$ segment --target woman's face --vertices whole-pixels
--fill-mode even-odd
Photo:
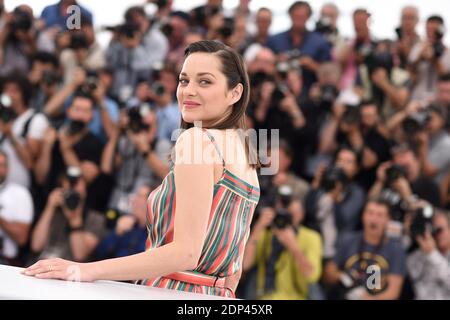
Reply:
[[[218,57],[210,53],[193,53],[188,56],[183,65],[179,78],[179,83],[177,89],[177,99],[182,117],[185,122],[192,123],[195,121],[202,121],[202,127],[209,127],[220,122],[228,117],[232,111],[232,105],[238,101],[242,94],[243,85],[239,84],[234,88],[229,89],[227,86],[227,79],[221,70],[221,63]]]

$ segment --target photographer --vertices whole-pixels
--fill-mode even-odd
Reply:
[[[389,146],[387,141],[381,133],[377,106],[372,101],[364,101],[357,106],[349,105],[344,105],[338,102],[333,106],[333,116],[329,120],[321,134],[321,140],[319,148],[320,152],[325,153],[332,153],[338,146],[344,144],[352,147],[361,156],[361,175],[359,181],[363,182],[363,186],[368,189],[375,179],[375,168],[381,161],[386,161],[389,155]]]
[[[321,274],[321,240],[318,233],[302,225],[304,213],[300,201],[291,199],[291,189],[287,186],[280,186],[275,208],[267,207],[261,209],[258,219],[251,232],[245,251],[242,271],[247,272],[254,266],[256,267],[256,294],[258,299],[307,299],[309,294],[309,286],[317,282]]]
[[[168,67],[165,67],[157,71],[157,76],[154,75],[153,79],[150,82],[145,80],[138,83],[134,97],[128,101],[128,106],[134,106],[148,104],[155,110],[158,124],[158,137],[172,142],[172,135],[179,127],[181,116],[175,96],[177,85],[177,76],[174,70]]]
[[[275,54],[279,55],[280,61],[293,60],[297,61],[302,70],[302,74],[303,86],[302,95],[307,96],[311,86],[316,80],[316,73],[321,63],[331,60],[330,50],[330,46],[326,39],[319,33],[307,30],[306,23],[312,14],[312,10],[309,4],[303,1],[296,1],[290,6],[288,11],[292,22],[292,26],[289,30],[270,37],[268,41],[268,47],[273,50]],[[297,50],[300,54],[291,55],[293,50]]]
[[[67,110],[67,115],[68,121],[57,131],[53,128],[49,128],[46,133],[41,155],[37,161],[35,171],[36,181],[48,192],[54,188],[57,183],[56,179],[65,171],[67,167],[74,166],[81,168],[81,174],[84,180],[89,187],[88,198],[89,205],[91,199],[95,201],[95,195],[96,189],[91,185],[98,176],[100,159],[103,146],[99,139],[91,132],[88,126],[93,117],[95,103],[91,95],[87,91],[79,90],[74,94],[71,106]]]
[[[414,139],[418,146],[419,159],[425,176],[433,178],[436,183],[441,184],[450,169],[450,134],[445,130],[445,126],[447,118],[447,110],[437,105],[431,105],[428,109],[428,116],[424,130],[419,131],[415,136]]]
[[[137,6],[133,6],[126,10],[124,17],[127,25],[128,24],[136,25],[142,37],[139,44],[145,49],[147,59],[146,64],[152,66],[163,63],[169,49],[169,44],[167,39],[164,34],[160,30],[158,25],[154,24],[152,20],[148,18],[143,7]]]
[[[346,147],[342,147],[336,154],[335,159],[331,165],[326,169],[323,165],[319,168],[315,177],[312,183],[312,188],[306,199],[305,205],[307,214],[307,225],[312,227],[317,230],[321,230],[325,245],[324,256],[326,258],[332,257],[335,251],[336,240],[346,233],[358,230],[360,222],[360,214],[364,204],[365,195],[363,190],[359,185],[355,183],[354,179],[358,171],[358,156],[356,152],[350,148]]]
[[[153,186],[160,182],[167,174],[169,169],[167,158],[171,150],[171,144],[169,140],[157,136],[158,129],[155,112],[151,111],[148,105],[140,105],[123,110],[121,114],[120,127],[120,133],[115,151],[104,157],[102,162],[109,165],[102,170],[107,174],[113,174],[115,178],[115,183],[107,207],[121,214],[125,214],[129,213],[129,198],[143,185]]]
[[[60,87],[61,83],[61,78],[59,72],[59,61],[57,56],[51,53],[43,51],[38,51],[33,57],[31,61],[31,69],[28,75],[28,79],[33,87],[35,95],[34,93],[33,101],[34,109],[38,112],[43,112],[44,106],[48,101],[57,91]]]
[[[363,300],[394,300],[399,298],[401,291],[406,271],[404,250],[399,243],[385,236],[386,229],[390,218],[390,208],[388,203],[379,199],[369,199],[362,214],[363,232],[349,234],[338,243],[336,255],[325,265],[324,280],[328,287],[328,296],[332,299]]]
[[[345,43],[344,37],[340,34],[337,26],[337,22],[340,14],[339,9],[335,4],[331,3],[327,3],[322,6],[320,13],[320,17],[316,23],[316,27],[315,31],[320,33],[324,35],[330,43],[332,47],[332,55],[334,56],[342,47]]]
[[[367,56],[372,50],[375,45],[375,41],[372,38],[369,27],[370,27],[370,18],[371,14],[365,9],[355,9],[353,13],[353,21],[356,37],[345,45],[341,47],[341,49],[336,51],[336,60],[342,65],[343,75],[340,84],[341,90],[344,90],[352,88],[356,80],[358,72],[359,66],[365,62]]]
[[[402,144],[391,148],[392,161],[383,163],[377,168],[377,180],[372,187],[369,194],[373,197],[378,196],[382,193],[384,188],[390,188],[397,193],[404,202],[412,201],[414,195],[419,198],[427,201],[436,206],[440,206],[439,186],[430,178],[423,176],[420,162],[417,154],[409,144]]]
[[[419,11],[417,7],[411,6],[405,6],[401,12],[400,25],[395,30],[397,35],[396,50],[398,56],[400,60],[400,67],[406,70],[409,55],[412,49],[420,40],[420,36],[417,34],[416,29],[420,19],[419,16]]]
[[[306,196],[310,188],[309,184],[304,180],[295,175],[292,170],[292,162],[294,154],[291,146],[284,140],[280,140],[278,146],[278,157],[275,156],[271,158],[270,165],[279,169],[275,175],[263,175],[259,176],[261,193],[260,204],[263,208],[266,205],[273,207],[278,188],[283,185],[291,186],[293,199],[298,200],[303,204]],[[269,145],[267,153],[269,158],[272,156],[272,150]]]
[[[86,261],[94,250],[99,242],[105,235],[105,215],[89,209],[86,202],[87,192],[87,187],[79,167],[68,167],[67,172],[62,176],[60,185],[51,192],[48,198],[47,204],[32,233],[31,248],[36,260],[53,257],[68,259],[72,259],[79,262]]]
[[[89,124],[89,128],[95,136],[103,142],[106,140],[106,136],[111,134],[112,128],[118,121],[119,115],[119,108],[116,102],[107,95],[108,90],[112,84],[110,70],[106,69],[102,69],[98,72],[90,71],[80,68],[76,68],[71,82],[65,85],[52,96],[49,99],[44,106],[44,112],[49,118],[54,126],[58,128],[64,123],[67,109],[69,108],[73,101],[75,93],[79,90],[82,90],[92,97],[95,103],[93,113],[93,117]]]
[[[426,39],[418,43],[413,47],[409,56],[409,62],[412,73],[413,71],[414,85],[412,92],[412,100],[423,100],[435,95],[436,91],[436,86],[439,76],[449,72],[450,70],[450,52],[443,42],[444,32],[444,19],[440,16],[432,16],[427,19],[426,26]]]
[[[441,76],[438,81],[437,87],[437,91],[436,102],[447,111],[447,115],[446,126],[447,130],[450,130],[450,73],[448,73]]]
[[[0,76],[4,76],[13,72],[19,73],[25,76],[29,69],[29,61],[36,51],[36,32],[33,26],[34,20],[33,13],[30,6],[25,5],[20,5],[11,13],[6,14],[5,19],[5,24],[0,27],[0,49]]]
[[[19,266],[23,264],[19,255],[19,248],[23,246],[27,243],[31,224],[33,219],[33,203],[30,192],[24,187],[14,183],[8,182],[7,179],[10,163],[6,154],[0,150],[0,264],[7,264]]]
[[[31,85],[27,79],[21,76],[12,75],[3,80],[2,87],[2,98],[0,102],[0,145],[10,160],[10,167],[8,180],[16,183],[30,189],[32,180],[31,171],[35,168],[36,162],[40,156],[45,132],[48,126],[48,122],[46,118],[43,114],[36,113],[30,106],[30,101],[32,93],[32,89]]]
[[[407,258],[407,267],[413,286],[415,293],[415,298],[419,300],[446,300],[450,299],[450,217],[449,213],[441,210],[436,210],[432,218],[431,224],[422,234],[418,234],[415,239],[420,247]]]
[[[105,53],[98,43],[96,42],[95,33],[92,21],[86,16],[80,16],[81,29],[66,31],[69,35],[70,39],[69,46],[61,51],[60,58],[61,65],[64,72],[64,83],[68,83],[71,82],[77,67],[82,67],[89,70],[98,70],[106,65]]]
[[[304,134],[305,138],[303,144],[304,155],[306,159],[305,166],[302,175],[312,180],[321,162],[329,158],[329,154],[320,152],[319,148],[320,142],[320,136],[322,131],[332,115],[332,108],[339,94],[339,81],[341,74],[339,66],[335,63],[323,63],[319,69],[317,74],[318,78],[318,82],[314,84],[311,88],[309,96],[301,105],[301,110],[305,118]]]
[[[302,89],[301,77],[298,69],[290,69],[286,63],[276,64],[275,73],[273,70],[273,64],[257,70],[253,67],[252,84],[255,89],[249,106],[250,110],[250,116],[254,123],[255,129],[278,129],[280,139],[286,140],[294,150],[294,158],[292,168],[295,174],[300,175],[304,163],[303,142],[305,142],[303,129],[306,123],[300,107],[300,93]],[[272,61],[273,53],[267,49],[262,49],[256,56],[268,62]]]
[[[146,78],[149,74],[154,66],[149,58],[149,52],[155,50],[146,48],[142,43],[143,37],[138,24],[128,22],[115,28],[114,29],[114,35],[106,51],[106,59],[108,68],[114,71],[114,79],[111,90],[112,97],[121,104],[125,104],[127,100],[131,97],[133,90],[137,84],[138,79]]]
[[[359,65],[358,73],[355,85],[355,90],[359,91],[364,99],[373,100],[379,109],[383,119],[388,119],[394,114],[404,108],[410,94],[409,90],[410,82],[410,75],[407,71],[396,66],[394,62],[393,48],[391,40],[385,40],[377,43],[364,59],[364,63]]]

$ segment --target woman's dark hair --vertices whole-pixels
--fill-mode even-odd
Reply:
[[[185,58],[194,53],[210,53],[216,55],[219,59],[221,63],[221,70],[227,79],[227,88],[232,89],[241,82],[243,89],[241,98],[232,107],[232,113],[223,121],[211,127],[213,129],[228,129],[232,128],[241,129],[245,132],[247,129],[245,118],[246,110],[249,102],[250,92],[250,84],[248,74],[242,57],[232,48],[218,41],[212,40],[203,40],[190,44],[185,50]],[[261,163],[254,148],[249,142],[248,135],[245,133],[245,147],[247,159],[253,161],[249,161],[252,168],[261,168]],[[194,123],[188,123],[181,119],[180,129],[187,129],[193,127]]]

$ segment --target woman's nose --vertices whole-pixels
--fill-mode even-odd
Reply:
[[[183,95],[186,96],[195,96],[196,94],[196,90],[195,85],[191,82],[189,82],[183,89]]]

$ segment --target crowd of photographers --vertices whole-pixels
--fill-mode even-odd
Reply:
[[[185,45],[203,39],[217,39],[235,48],[244,56],[252,86],[250,103],[246,117],[248,127],[256,129],[279,129],[278,153],[270,159],[279,169],[276,175],[260,175],[261,198],[254,217],[242,265],[243,272],[237,295],[242,298],[267,299],[450,299],[450,49],[444,44],[445,22],[439,14],[427,17],[424,35],[416,28],[422,18],[417,8],[408,5],[401,11],[395,39],[377,39],[370,29],[370,12],[356,8],[352,16],[356,37],[347,40],[338,30],[339,8],[328,3],[320,9],[314,31],[306,27],[313,14],[310,4],[302,1],[293,2],[288,11],[292,26],[285,32],[271,34],[272,11],[266,7],[251,12],[248,0],[243,0],[231,11],[224,10],[221,0],[210,0],[188,12],[173,10],[171,0],[149,1],[157,8],[151,16],[139,5],[125,11],[123,24],[101,28],[112,35],[110,43],[103,49],[97,42],[93,14],[74,0],[62,0],[45,8],[40,15],[24,4],[7,13],[0,1],[0,263],[23,266],[42,258],[60,257],[77,261],[89,261],[132,254],[145,250],[146,232],[146,198],[168,173],[173,133],[181,122],[175,95]],[[79,28],[69,29],[67,8],[77,4],[81,16]]]

